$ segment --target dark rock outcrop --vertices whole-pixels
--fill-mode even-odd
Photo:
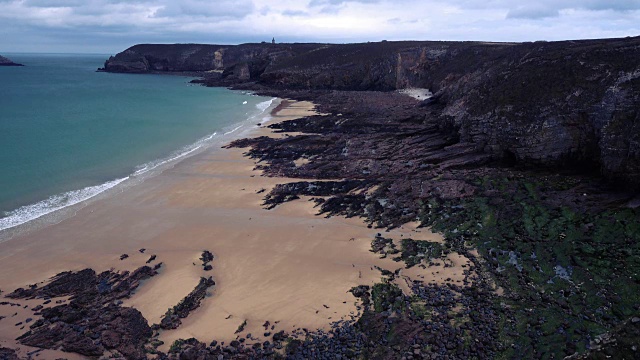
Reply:
[[[15,350],[9,348],[1,347],[0,348],[0,360],[19,360],[19,358],[17,355]]]
[[[145,359],[144,346],[152,335],[152,331],[146,320],[138,310],[121,306],[121,299],[129,297],[141,281],[157,274],[150,267],[144,266],[131,273],[127,272],[116,273],[109,270],[97,275],[93,270],[88,269],[77,272],[66,272],[58,274],[50,283],[41,287],[32,286],[28,289],[19,289],[6,296],[12,298],[47,299],[64,296],[70,296],[70,303],[41,309],[41,317],[30,326],[30,330],[17,339],[21,344],[48,349],[58,349],[92,357],[102,356],[105,351],[116,351],[128,359]]]
[[[207,278],[202,277],[197,285],[186,297],[181,300],[179,304],[168,310],[163,317],[160,324],[153,326],[159,329],[176,329],[182,324],[181,319],[185,318],[193,311],[199,307],[201,302],[206,295],[209,288],[215,285],[215,283],[211,277]]]
[[[460,146],[485,154],[493,159],[527,166],[570,167],[603,174],[608,178],[635,188],[640,187],[640,113],[637,105],[640,101],[640,38],[524,43],[434,42],[389,42],[358,44],[248,44],[233,46],[203,45],[136,45],[108,60],[105,65],[106,72],[152,72],[197,71],[205,78],[199,82],[212,86],[231,86],[260,90],[270,89],[365,90],[385,91],[415,87],[431,89],[436,96],[420,106],[423,114],[432,114],[437,120],[436,126],[452,129]]]
[[[24,65],[16,63],[6,57],[0,56],[0,66],[24,66]]]

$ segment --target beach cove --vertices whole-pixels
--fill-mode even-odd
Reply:
[[[210,288],[200,307],[189,314],[175,330],[160,331],[159,339],[165,343],[157,348],[165,352],[176,339],[194,338],[208,343],[213,340],[229,342],[252,333],[253,342],[266,341],[274,333],[281,331],[328,329],[335,321],[357,319],[360,313],[357,300],[348,290],[359,285],[372,285],[381,280],[381,270],[395,271],[402,266],[389,258],[382,259],[371,251],[371,241],[380,230],[369,228],[360,218],[318,217],[312,203],[301,199],[267,211],[261,207],[263,193],[277,184],[294,180],[261,176],[254,161],[243,156],[243,148],[211,148],[187,158],[141,183],[91,203],[60,223],[33,230],[0,244],[0,287],[5,295],[17,288],[42,282],[63,271],[77,271],[90,268],[96,271],[131,271],[146,264],[159,266],[159,274],[144,282],[122,306],[138,309],[150,324],[160,323],[167,309],[179,303],[198,283],[201,277],[212,276],[216,285]],[[460,282],[468,259],[461,255],[451,255],[450,267],[410,268],[395,281],[410,296],[409,284],[414,280],[437,283]],[[22,353],[35,350],[15,343],[14,339],[27,331],[16,324],[36,317],[33,311],[23,309],[14,317],[14,307],[0,305],[0,346],[21,348]],[[314,103],[285,101],[272,113],[271,122],[285,121],[314,114]],[[383,234],[398,241],[403,238],[441,242],[442,236],[410,224]],[[242,137],[284,136],[262,126],[256,126]],[[204,250],[213,252],[212,270],[205,271],[198,260]],[[59,353],[45,353],[41,357],[59,357]]]

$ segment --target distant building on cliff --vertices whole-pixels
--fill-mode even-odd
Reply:
[[[275,44],[275,38],[272,38],[272,44]]]

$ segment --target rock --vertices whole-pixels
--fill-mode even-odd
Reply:
[[[273,335],[273,341],[276,342],[284,341],[287,337],[287,336],[284,331],[279,331]],[[267,336],[269,335],[264,335]]]
[[[211,277],[207,278],[201,277],[200,281],[192,291],[175,306],[167,311],[163,317],[159,326],[161,329],[175,329],[179,327],[181,323],[180,319],[185,318],[189,315],[190,312],[198,308],[206,295],[208,289],[216,284]]]
[[[214,258],[214,255],[209,251],[205,250],[202,254],[200,258],[200,259],[203,263],[204,264],[211,262]]]
[[[127,272],[117,273],[106,271],[99,275],[89,268],[78,272],[66,272],[58,274],[47,285],[32,287],[28,290],[19,289],[10,294],[15,298],[50,297],[70,296],[69,303],[41,310],[41,319],[34,322],[29,331],[23,334],[17,339],[21,344],[48,349],[62,349],[68,352],[73,352],[86,356],[101,356],[106,350],[116,350],[129,359],[144,359],[144,346],[152,335],[151,329],[140,312],[132,308],[124,308],[115,304],[120,299],[129,297],[142,281],[156,274],[151,268],[144,266],[131,273]],[[95,343],[95,338],[100,338],[101,342]]]
[[[5,360],[18,360],[20,359],[17,355],[16,351],[13,349],[2,347],[0,347],[0,359]]]
[[[24,66],[24,65],[16,63],[5,57],[1,56],[0,57],[0,66]]]

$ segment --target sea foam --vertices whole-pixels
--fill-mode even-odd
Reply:
[[[25,223],[29,221],[34,220],[53,212],[79,203],[94,197],[130,178],[129,177],[113,180],[99,185],[87,187],[79,190],[75,190],[52,196],[47,199],[34,204],[24,206],[12,211],[6,213],[6,217],[0,219],[0,230],[8,229]]]

